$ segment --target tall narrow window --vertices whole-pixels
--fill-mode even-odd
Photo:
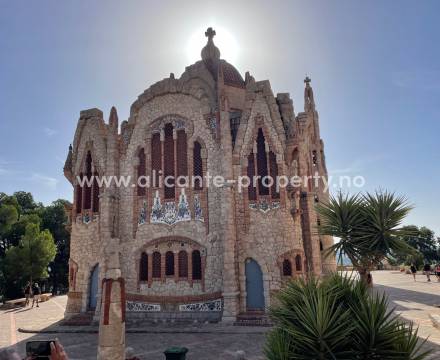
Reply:
[[[177,142],[176,146],[177,162],[177,177],[180,176],[187,176],[188,174],[187,161],[187,136],[185,132],[185,130],[178,130],[177,133]]]
[[[164,184],[164,189],[165,199],[175,199],[175,188],[174,175],[175,177],[174,168],[174,149],[173,128],[172,124],[169,123],[165,125],[164,156],[164,181],[169,176],[167,183],[168,184]]]
[[[173,276],[174,274],[174,254],[172,251],[168,251],[165,255],[165,275],[168,276]]]
[[[254,154],[252,153],[248,155],[248,160],[247,175],[249,178],[251,183],[248,187],[248,192],[249,200],[256,200],[257,196],[256,187],[252,184],[254,184],[255,170]]]
[[[199,142],[197,140],[195,143],[194,141],[193,156],[193,166],[194,186],[195,190],[199,190],[202,189],[203,185],[203,165],[201,153],[202,148]]]
[[[186,251],[182,250],[181,250],[178,255],[179,264],[178,265],[179,274],[179,278],[187,278],[188,276],[188,256]]]
[[[88,182],[91,180],[92,176],[92,159],[90,151],[88,151],[86,157],[86,165],[85,163],[86,172],[87,184],[85,189],[84,208],[85,209],[91,209],[92,191],[92,187],[90,183]]]
[[[302,262],[301,257],[300,255],[296,255],[295,259],[295,263],[296,271],[302,271]]]
[[[192,253],[192,279],[195,280],[201,280],[202,278],[202,268],[200,251],[198,250],[194,250]]]
[[[152,260],[152,266],[153,264],[152,273],[152,277],[155,278],[160,278],[161,276],[161,254],[157,251],[153,253]]]
[[[260,127],[258,131],[257,142],[257,170],[259,178],[258,181],[258,191],[259,195],[269,195],[269,188],[263,185],[263,178],[268,175],[268,165],[265,140],[263,132]]]
[[[162,151],[161,146],[160,133],[153,133],[151,143],[151,163],[152,175],[153,187],[159,187],[159,174],[162,168]]]
[[[273,184],[270,189],[272,198],[277,199],[279,198],[279,193],[277,190],[276,184],[278,175],[278,166],[276,160],[276,156],[274,152],[270,151],[269,153],[269,157],[270,175],[271,176],[273,180]]]
[[[147,281],[148,279],[148,256],[146,253],[142,253],[141,255],[139,272],[140,276],[139,277],[140,281]]]
[[[235,143],[238,131],[240,125],[241,117],[241,111],[233,111],[231,112],[230,113],[230,129],[231,133],[232,145],[235,146]]]
[[[99,213],[99,197],[100,189],[98,185],[98,179],[99,175],[96,171],[94,174],[93,185],[93,212],[97,213],[98,211]]]
[[[283,271],[283,276],[292,276],[292,266],[290,260],[286,259],[283,262],[283,267],[282,265]]]
[[[83,189],[81,185],[77,183],[76,188],[76,210],[77,214],[81,213],[82,209],[82,203]],[[83,175],[81,172],[80,177],[81,181],[83,179]]]
[[[144,148],[141,148],[138,153],[138,157],[137,178],[137,195],[140,196],[145,196],[146,192],[145,182],[146,170],[146,158]],[[139,180],[141,179],[142,181]]]
[[[316,167],[318,163],[317,152],[318,151],[314,150],[312,152],[312,163],[314,167]]]

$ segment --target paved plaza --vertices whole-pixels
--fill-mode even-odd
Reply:
[[[217,325],[201,325],[185,328],[162,326],[146,329],[130,329],[127,335],[127,346],[133,347],[139,358],[149,360],[164,360],[163,350],[172,345],[181,345],[189,348],[187,360],[234,359],[234,354],[238,349],[246,352],[246,359],[252,360],[263,359],[264,334],[268,328],[240,327]],[[62,319],[67,297],[61,296],[41,304],[40,308],[31,308],[0,311],[0,347],[15,345],[23,354],[26,341],[30,340],[59,338],[65,346],[71,360],[80,360],[96,359],[97,339],[96,327],[61,327],[57,324]],[[375,287],[376,291],[385,291],[389,296],[390,304],[403,319],[414,322],[419,328],[419,334],[421,338],[429,338],[425,346],[431,348],[436,352],[429,358],[434,359],[440,358],[440,330],[435,328],[431,323],[430,315],[440,315],[440,309],[435,305],[440,305],[440,284],[434,277],[431,283],[426,282],[426,277],[420,274],[415,283],[412,276],[390,271],[373,272]],[[25,334],[23,330],[30,332]]]

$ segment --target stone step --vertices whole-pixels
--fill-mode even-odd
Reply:
[[[74,315],[70,318],[62,321],[62,325],[69,326],[87,326],[92,324],[93,320],[93,313],[87,312],[89,313],[83,313]]]
[[[260,311],[251,311],[249,312],[244,313],[237,315],[237,319],[234,323],[235,326],[272,326],[272,323],[269,318],[264,312]]]

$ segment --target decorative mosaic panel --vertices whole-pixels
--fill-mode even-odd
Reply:
[[[194,198],[194,210],[195,220],[202,221],[203,223],[204,219],[202,209],[200,201],[199,195],[195,195]]]
[[[140,210],[139,215],[138,224],[141,225],[146,223],[147,211],[147,202],[145,201],[143,201],[143,204]]]
[[[264,199],[259,202],[249,204],[249,208],[255,210],[259,210],[264,213],[266,213],[271,210],[278,209],[280,208],[280,203],[279,201],[275,201],[269,202],[265,199]]]
[[[126,309],[127,311],[136,312],[157,312],[161,311],[161,307],[160,304],[152,304],[140,302],[128,301],[126,303]]]
[[[177,207],[176,206],[175,202],[165,202],[162,206],[158,191],[157,190],[154,198],[153,203],[151,214],[151,223],[161,223],[171,225],[181,221],[191,221],[191,216],[189,206],[186,196],[182,189]]]
[[[95,222],[99,220],[99,215],[97,214],[93,214],[89,211],[85,211],[81,216],[81,214],[77,215],[76,220],[77,223],[81,223],[88,224],[92,222]]]
[[[222,301],[223,300],[219,299],[217,300],[209,301],[201,303],[196,303],[179,305],[179,311],[184,312],[218,312],[222,311],[223,307]]]

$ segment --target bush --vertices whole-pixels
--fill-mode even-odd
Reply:
[[[349,360],[374,359],[389,360],[394,359],[423,360],[429,353],[420,351],[424,341],[420,342],[417,336],[417,330],[398,319],[388,308],[388,301],[385,295],[373,294],[369,292],[364,284],[338,275],[334,275],[320,282],[314,279],[305,280],[301,279],[290,282],[277,296],[278,305],[271,307],[270,314],[275,324],[274,328],[267,336],[265,348],[266,357],[270,360],[311,359],[344,359]]]

